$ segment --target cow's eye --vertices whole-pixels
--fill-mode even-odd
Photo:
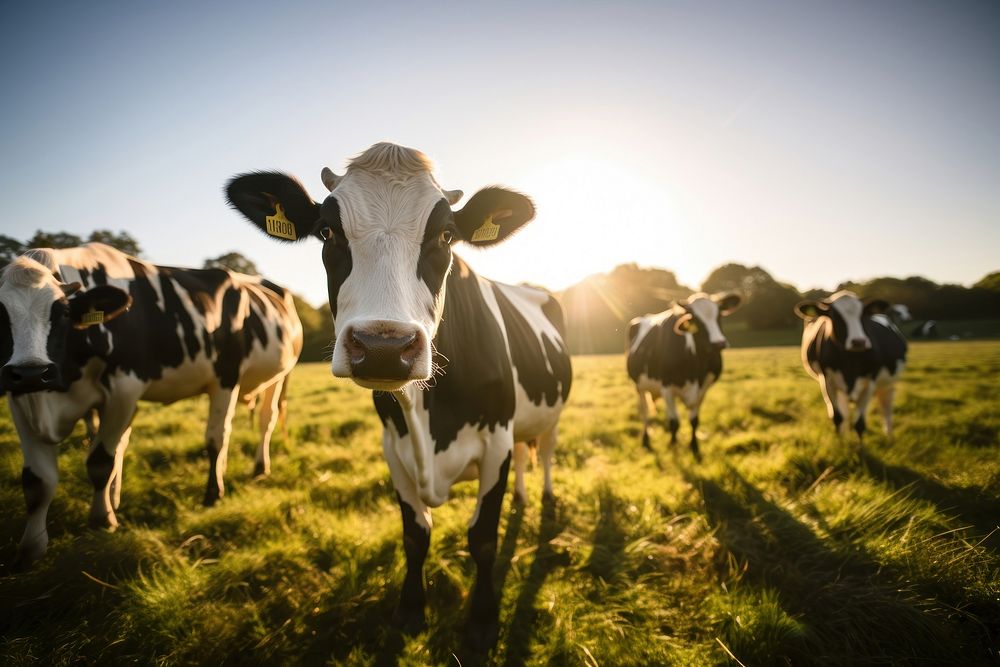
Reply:
[[[440,241],[442,245],[451,245],[454,240],[454,235],[452,231],[448,230],[443,230],[440,236]]]
[[[326,241],[333,237],[333,231],[330,226],[325,226],[320,229],[319,234],[322,240]]]

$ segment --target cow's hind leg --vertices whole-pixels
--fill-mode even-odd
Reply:
[[[513,456],[515,471],[515,480],[514,501],[519,504],[524,505],[527,501],[527,497],[525,479],[527,468],[527,464],[529,457],[529,445],[525,442],[515,442],[513,452]]]
[[[117,528],[118,522],[114,511],[120,498],[121,483],[115,481],[120,479],[123,464],[124,452],[127,447],[131,431],[130,425],[136,410],[136,400],[121,398],[105,404],[100,415],[100,422],[95,439],[89,450],[86,461],[87,472],[94,489],[94,493],[89,520],[90,527],[112,530]]]
[[[895,392],[895,385],[891,383],[885,383],[877,387],[876,392],[876,396],[882,412],[884,429],[887,437],[892,441],[893,435],[893,407]]]
[[[649,421],[651,414],[655,412],[655,406],[651,395],[646,391],[637,388],[638,400],[638,414],[642,423],[642,445],[646,450],[651,450],[649,431]]]
[[[558,437],[558,424],[549,431],[540,436],[539,441],[539,452],[542,462],[544,478],[543,497],[551,500],[555,498],[554,494],[552,480],[552,465],[554,452]]]
[[[676,445],[677,441],[677,435],[680,423],[679,416],[676,405],[676,399],[672,387],[665,387],[662,391],[662,395],[666,405],[666,410],[668,418],[667,426],[671,434],[671,445]]]
[[[864,387],[860,390],[856,404],[856,417],[854,421],[853,427],[860,441],[862,441],[865,433],[867,429],[866,424],[866,418],[868,407],[875,390],[875,386],[874,381],[867,381]]]
[[[16,572],[27,569],[44,554],[47,547],[48,539],[46,522],[48,509],[54,496],[58,480],[57,455],[57,446],[27,438],[21,435],[21,444],[24,460],[21,478],[22,488],[27,511],[27,523],[19,545],[13,567]]]
[[[499,608],[492,578],[496,552],[498,526],[503,496],[506,488],[512,444],[505,446],[495,441],[487,444],[487,453],[481,461],[478,500],[476,511],[468,531],[468,540],[470,552],[476,565],[476,578],[471,599],[471,606],[467,637],[470,647],[477,652],[486,652],[495,644],[498,634],[498,624]]]
[[[229,440],[231,433],[231,423],[238,395],[238,387],[228,388],[217,387],[209,392],[209,412],[206,430],[206,445],[209,461],[208,480],[203,505],[212,506],[224,493],[224,477],[227,465]]]
[[[281,388],[286,378],[281,378],[262,392],[259,398],[260,411],[259,415],[260,439],[256,453],[253,477],[262,477],[270,474],[270,442],[280,413],[279,404],[279,398],[282,394]]]

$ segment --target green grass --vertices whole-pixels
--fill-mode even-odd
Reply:
[[[839,442],[826,418],[818,387],[802,370],[795,347],[729,350],[722,382],[710,392],[702,413],[704,463],[696,463],[683,447],[670,449],[661,424],[652,430],[655,454],[641,450],[634,395],[621,356],[577,358],[575,388],[563,419],[556,471],[557,504],[542,505],[540,471],[530,474],[528,507],[515,511],[505,499],[495,580],[502,585],[501,635],[489,664],[578,665],[802,664],[995,663],[1000,649],[1000,342],[916,343],[897,401],[897,438],[890,444],[876,431],[861,454],[853,441]],[[427,569],[429,629],[417,637],[402,637],[388,627],[404,571],[398,511],[380,448],[380,430],[367,393],[330,377],[324,364],[310,364],[294,370],[290,392],[289,440],[275,438],[272,477],[251,482],[255,438],[242,411],[237,417],[224,501],[210,510],[199,506],[207,474],[201,434],[208,403],[198,399],[164,407],[145,405],[137,418],[126,462],[119,532],[110,535],[85,529],[91,493],[85,470],[82,426],[62,448],[60,487],[49,516],[51,543],[47,556],[28,574],[8,572],[23,525],[19,446],[5,404],[0,410],[0,664],[114,664],[477,664],[460,642],[474,567],[466,551],[465,528],[474,506],[474,484],[459,485],[452,501],[437,511]]]

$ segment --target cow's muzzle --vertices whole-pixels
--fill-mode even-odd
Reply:
[[[0,386],[5,392],[24,393],[35,391],[57,389],[61,383],[61,375],[57,366],[51,363],[38,365],[7,365],[0,369]]]
[[[406,381],[412,379],[415,361],[425,346],[420,330],[404,332],[372,333],[357,328],[347,332],[344,341],[350,361],[351,374],[355,379],[375,381]]]

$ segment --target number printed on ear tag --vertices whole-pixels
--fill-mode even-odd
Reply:
[[[271,216],[266,216],[266,229],[267,233],[273,236],[295,241],[297,238],[294,224],[286,218],[283,208],[280,203],[275,203],[275,214]]]
[[[486,219],[482,226],[474,231],[470,240],[473,243],[487,241],[492,241],[498,238],[500,230],[500,226],[493,223],[493,217],[491,216]]]
[[[85,327],[102,324],[105,318],[105,314],[103,310],[98,310],[92,309],[82,315],[80,324]]]

